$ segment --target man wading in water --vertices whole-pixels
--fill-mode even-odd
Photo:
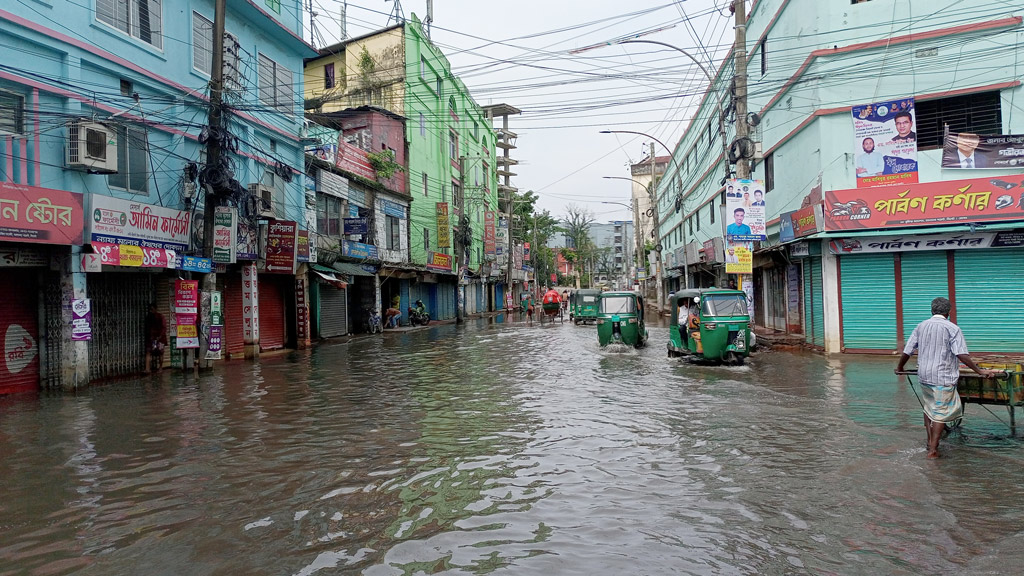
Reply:
[[[980,375],[989,378],[996,376],[999,372],[978,367],[968,353],[964,337],[958,326],[948,320],[952,305],[948,299],[940,297],[933,300],[931,306],[932,317],[922,322],[913,330],[895,370],[896,374],[902,373],[907,362],[916,350],[918,357],[917,368],[924,414],[924,422],[927,432],[928,458],[939,458],[938,445],[947,423],[952,423],[962,417],[962,405],[957,390],[959,374],[959,361]]]

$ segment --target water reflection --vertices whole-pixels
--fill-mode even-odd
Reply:
[[[358,339],[226,368],[193,380],[172,373],[90,389],[82,394],[0,402],[0,574],[486,574],[583,573],[606,574],[897,573],[1002,571],[1022,559],[1016,503],[1024,493],[1019,440],[1009,438],[997,419],[970,405],[964,431],[947,442],[948,459],[925,461],[920,411],[910,386],[892,377],[892,358],[834,357],[785,352],[756,354],[744,367],[697,366],[665,358],[666,326],[652,326],[650,347],[614,354],[599,348],[593,327],[527,325],[514,316]]]

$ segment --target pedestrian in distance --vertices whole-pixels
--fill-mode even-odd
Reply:
[[[159,313],[155,303],[150,303],[145,321],[144,330],[146,336],[145,347],[146,358],[145,367],[146,372],[162,370],[163,353],[168,343],[166,321],[163,315]]]
[[[917,353],[917,372],[925,425],[927,432],[927,458],[939,458],[939,441],[948,428],[948,424],[953,423],[962,417],[962,405],[957,389],[960,361],[981,376],[988,378],[995,377],[1000,372],[980,368],[969,355],[963,333],[957,325],[948,320],[951,310],[951,302],[946,298],[940,297],[933,300],[931,306],[932,317],[917,325],[908,340],[895,370],[895,374],[902,374],[912,354]]]

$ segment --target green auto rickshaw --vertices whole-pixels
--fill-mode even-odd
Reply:
[[[670,358],[686,355],[693,359],[738,364],[742,364],[754,343],[745,293],[740,290],[713,288],[680,290],[670,295],[671,315],[668,354]]]
[[[644,319],[645,313],[645,305],[643,297],[638,293],[629,291],[602,292],[598,300],[597,328],[599,344],[603,347],[611,343],[619,343],[639,348],[646,344],[648,337]]]
[[[598,300],[601,294],[601,290],[597,289],[581,289],[574,292],[571,298],[570,319],[577,325],[581,323],[596,322],[598,314]]]

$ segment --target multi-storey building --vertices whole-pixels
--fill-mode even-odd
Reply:
[[[635,243],[634,226],[632,221],[613,221],[606,223],[595,223],[591,225],[589,235],[597,250],[593,267],[596,281],[615,289],[631,289],[633,284],[633,273],[635,266]]]
[[[417,282],[408,284],[401,297],[404,310],[406,301],[424,300],[433,318],[454,318],[460,300],[469,313],[493,306],[493,283],[489,283],[492,259],[485,254],[484,233],[486,214],[498,210],[495,159],[495,134],[483,112],[460,79],[452,74],[450,64],[438,47],[433,44],[414,14],[410,20],[321,50],[320,56],[306,61],[306,108],[325,114],[370,104],[404,117],[407,166],[403,170],[410,199],[408,235],[411,262],[418,267]]]
[[[714,74],[714,81],[673,153],[674,160],[658,188],[661,244],[677,255],[677,267],[687,278],[671,281],[668,287],[729,282],[722,268],[725,215],[727,156],[751,158],[754,178],[764,181],[767,240],[755,244],[752,266],[754,316],[759,326],[803,335],[808,343],[830,352],[898,352],[916,323],[928,317],[930,299],[944,295],[956,303],[954,317],[974,351],[1024,351],[1024,340],[1006,337],[1007,328],[1024,320],[1016,271],[1023,261],[1019,155],[1024,153],[1024,116],[1014,112],[1022,84],[1014,72],[1021,58],[1016,41],[1024,31],[1022,7],[972,0],[821,2],[813,0],[756,0],[746,19],[749,117],[730,119],[751,126],[751,142],[734,143],[731,123],[723,146],[717,119],[736,110],[729,88],[734,71],[733,52]],[[966,160],[979,141],[985,158]]]
[[[228,240],[217,268],[222,302],[222,354],[240,355],[270,348],[301,344],[305,338],[302,285],[296,282],[296,262],[303,237],[303,154],[300,139],[303,112],[294,90],[302,81],[302,58],[316,53],[302,41],[302,7],[298,1],[228,0],[224,61],[226,111],[222,131],[208,130],[214,11],[213,0],[183,0],[172,4],[155,0],[11,2],[0,8],[0,40],[5,56],[0,67],[0,245],[0,291],[6,296],[0,317],[4,363],[0,372],[0,393],[46,386],[72,388],[94,380],[143,370],[146,310],[152,302],[166,319],[170,352],[163,360],[181,363],[197,339],[194,316],[173,314],[175,281],[213,265],[202,257],[202,211],[215,186],[226,217],[217,224]],[[269,271],[257,235],[283,221],[274,234],[292,233],[288,249],[275,252],[276,263]],[[205,147],[212,137],[221,143],[225,165],[206,167]]]

